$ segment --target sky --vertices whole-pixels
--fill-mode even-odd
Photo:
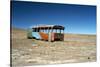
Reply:
[[[30,27],[31,26],[42,24],[47,25],[61,25],[65,27],[65,33],[69,33],[82,34],[96,34],[96,6],[83,5],[67,4],[63,4],[51,3],[53,4],[49,3],[35,2],[16,1],[12,1],[11,6],[11,21],[12,27],[22,28],[26,29]]]

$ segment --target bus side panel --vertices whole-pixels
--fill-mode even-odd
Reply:
[[[54,33],[54,40],[56,40],[63,41],[64,39],[64,34],[58,33]]]
[[[52,33],[51,36],[51,41],[54,41],[55,35],[55,33]]]
[[[48,34],[43,32],[39,32],[39,33],[41,37],[41,39],[46,40],[48,40]]]
[[[41,39],[41,37],[39,33],[37,32],[32,32],[32,37],[37,39]]]

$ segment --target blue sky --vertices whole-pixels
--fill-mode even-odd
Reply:
[[[20,28],[24,28],[26,29],[33,25],[42,24],[47,24],[45,25],[49,24],[51,25],[56,24],[63,25],[65,28],[65,33],[74,33],[78,34],[76,33],[83,34],[96,34],[96,6],[79,5],[71,4],[56,4],[52,3],[54,4],[46,3],[32,2],[16,1],[12,1],[12,11],[11,15],[12,25],[14,27]]]

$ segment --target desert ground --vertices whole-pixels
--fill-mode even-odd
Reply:
[[[13,28],[11,32],[11,62],[13,63],[11,63],[13,67],[19,66],[23,67],[24,66],[39,65],[48,64],[58,64],[73,63],[90,62],[95,62],[96,60],[96,35],[90,35],[74,34],[65,34],[64,37],[64,41],[59,41],[51,42],[39,40],[31,39],[27,39],[27,31],[22,29]]]

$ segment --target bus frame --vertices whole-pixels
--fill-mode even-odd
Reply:
[[[31,38],[43,40],[50,41],[64,41],[64,29],[66,28],[60,25],[36,25],[38,26],[33,26],[31,29],[31,31],[28,31],[28,38],[30,39]]]

